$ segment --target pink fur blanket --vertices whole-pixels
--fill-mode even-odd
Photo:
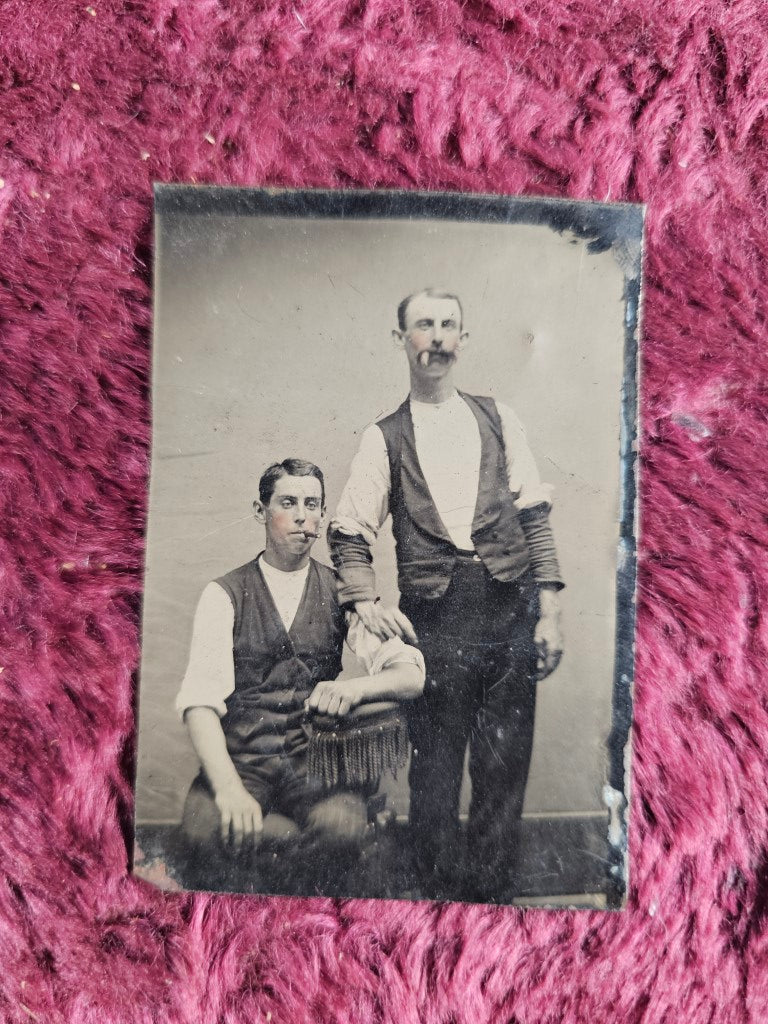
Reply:
[[[199,0],[5,0],[0,6],[0,361],[0,598],[2,605],[0,824],[1,1019],[14,1024],[305,1021],[489,1024],[762,1022],[768,1020],[766,684],[768,573],[766,509],[768,246],[768,14],[759,0]],[[449,189],[645,201],[648,209],[641,451],[643,504],[629,903],[624,913],[526,911],[462,906],[165,894],[126,874],[148,449],[151,181]]]

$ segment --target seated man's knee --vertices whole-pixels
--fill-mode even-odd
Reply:
[[[219,851],[233,853],[241,852],[247,853],[264,843],[278,845],[287,845],[299,837],[300,829],[295,821],[282,814],[271,812],[264,816],[262,830],[245,839],[239,846],[235,846],[221,837],[221,815],[210,790],[204,781],[196,779],[191,786],[186,799],[182,816],[181,832],[188,845],[210,851],[212,847]]]
[[[367,823],[366,805],[361,797],[350,793],[341,793],[328,798],[315,805],[307,816],[306,831],[319,841],[330,845],[360,847],[365,836]]]
[[[260,836],[260,841],[267,844],[271,843],[277,845],[289,844],[298,838],[300,832],[298,824],[287,816],[274,812],[270,812],[263,818],[263,830]]]
[[[181,825],[181,831],[185,839],[194,846],[201,845],[207,845],[216,841],[219,835],[221,819],[212,794],[205,784],[198,778],[192,784],[186,798],[183,811]]]

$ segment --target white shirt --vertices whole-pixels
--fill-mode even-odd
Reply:
[[[226,700],[235,690],[233,649],[234,609],[228,593],[215,581],[208,584],[203,591],[195,613],[188,665],[175,704],[180,716],[187,708],[201,706],[213,707],[222,718],[226,711]],[[347,613],[347,644],[371,676],[396,663],[415,663],[424,673],[424,662],[421,652],[405,644],[397,637],[383,642],[366,630],[356,613]],[[300,603],[310,565],[295,572],[285,572],[268,565],[261,556],[258,566],[286,629],[290,628]]]
[[[478,491],[481,454],[480,430],[474,413],[457,392],[443,403],[431,404],[409,400],[419,463],[437,511],[453,543],[461,550],[474,550],[471,533]],[[386,445],[382,431],[377,424],[372,424],[363,432],[359,449],[353,460],[349,477],[330,527],[352,536],[359,533],[371,546],[389,512],[390,476]],[[524,428],[512,410],[501,403],[496,404],[502,427],[509,486],[518,510],[540,504],[551,505],[551,486],[541,482],[535,461],[527,443]]]
[[[286,630],[290,629],[296,615],[306,583],[309,571],[309,562],[301,569],[294,571],[284,571],[269,565],[261,555],[258,562],[262,575]]]

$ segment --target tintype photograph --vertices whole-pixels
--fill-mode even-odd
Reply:
[[[643,208],[630,205],[432,193],[260,190],[172,185],[156,187],[153,433],[138,722],[134,872],[164,888],[620,909],[626,890],[635,596],[637,375]]]

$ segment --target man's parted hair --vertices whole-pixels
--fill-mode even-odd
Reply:
[[[400,331],[405,331],[406,327],[406,319],[408,306],[413,299],[423,295],[433,298],[453,300],[457,303],[460,313],[460,328],[463,327],[463,308],[460,300],[458,296],[444,290],[429,287],[412,293],[402,300],[397,308],[397,316],[398,326]]]
[[[321,485],[322,506],[325,507],[325,489],[323,473],[317,465],[305,460],[293,458],[289,458],[279,463],[273,463],[263,473],[259,481],[259,499],[264,506],[268,504],[274,492],[277,481],[285,476],[312,476],[319,480]]]

